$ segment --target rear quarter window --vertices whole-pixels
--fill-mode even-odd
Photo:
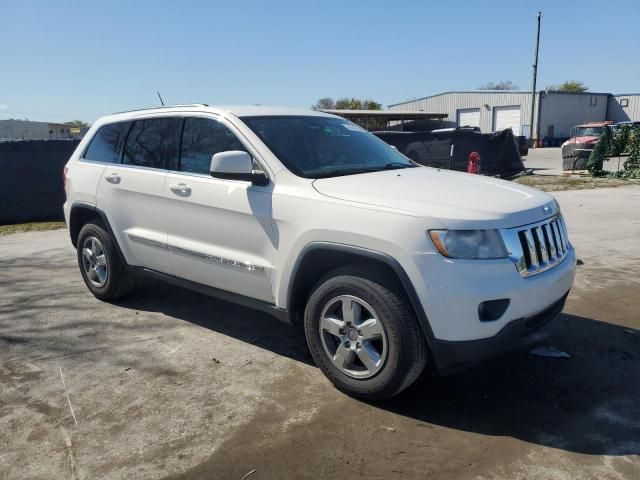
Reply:
[[[117,163],[119,159],[119,153],[121,144],[131,122],[120,122],[101,126],[91,140],[88,147],[83,155],[83,159],[103,163]]]

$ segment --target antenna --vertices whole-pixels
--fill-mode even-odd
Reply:
[[[157,94],[162,106],[164,106],[165,105],[160,93],[159,92],[158,90],[157,93]]]

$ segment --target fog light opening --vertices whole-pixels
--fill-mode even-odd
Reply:
[[[510,301],[509,299],[500,299],[494,300],[487,301],[480,303],[478,309],[478,313],[480,321],[485,322],[493,321],[497,320],[502,317],[509,305]]]

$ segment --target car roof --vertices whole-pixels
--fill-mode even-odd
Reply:
[[[239,117],[272,116],[305,116],[328,117],[338,118],[336,116],[319,111],[307,109],[299,108],[259,105],[219,105],[197,104],[185,104],[183,105],[177,105],[163,106],[119,112],[101,118],[101,123],[105,123],[128,120],[138,117],[149,115],[149,114],[158,115],[174,113],[197,112],[208,112],[220,115],[230,114]]]

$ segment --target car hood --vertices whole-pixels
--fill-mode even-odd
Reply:
[[[510,182],[477,175],[425,167],[375,172],[314,180],[313,184],[316,190],[326,196],[347,201],[393,209],[410,214],[430,217],[438,220],[450,229],[497,228],[508,228],[536,222],[557,213],[557,205],[553,197],[539,190]]]
[[[575,144],[579,144],[594,143],[598,141],[600,137],[596,136],[582,136],[578,137],[573,137],[566,141],[563,145]]]

